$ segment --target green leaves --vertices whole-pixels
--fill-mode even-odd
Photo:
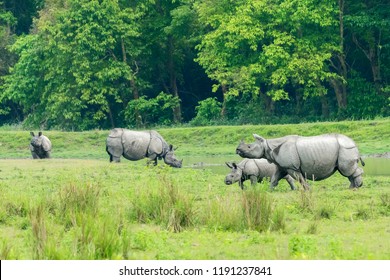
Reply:
[[[138,52],[131,47],[131,41],[139,35],[136,20],[136,12],[132,13],[132,8],[127,8],[122,10],[117,1],[88,1],[68,0],[69,7],[65,9],[57,9],[53,11],[46,11],[51,17],[42,17],[38,23],[37,34],[28,35],[19,39],[13,47],[14,51],[19,54],[20,58],[7,80],[7,88],[5,96],[22,104],[26,114],[34,113],[34,122],[41,122],[46,119],[62,127],[85,128],[84,121],[88,126],[95,127],[99,124],[99,120],[106,119],[109,109],[108,102],[113,98],[117,102],[121,102],[123,93],[119,90],[125,88],[117,86],[121,83],[125,83],[132,77],[132,70],[123,57],[127,49],[130,56]],[[41,108],[39,116],[35,110],[37,106]],[[124,45],[129,46],[124,50]]]
[[[329,2],[318,5],[317,1],[286,1],[250,0],[232,4],[232,8],[225,12],[223,9],[213,8],[221,13],[206,18],[208,1],[203,1],[198,7],[198,11],[205,24],[210,24],[213,28],[207,32],[198,46],[199,52],[197,60],[205,69],[209,76],[221,84],[227,85],[229,89],[228,93],[244,92],[252,92],[257,93],[261,87],[268,88],[267,92],[274,100],[287,99],[288,94],[285,88],[290,85],[311,88],[315,87],[324,88],[321,84],[327,77],[326,62],[331,57],[332,47],[332,37],[326,27],[334,25],[334,8]],[[215,5],[224,4],[216,1]],[[221,21],[214,20],[224,17]]]

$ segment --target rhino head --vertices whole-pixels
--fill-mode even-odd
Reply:
[[[31,141],[30,142],[31,145],[35,148],[41,148],[43,144],[42,132],[39,132],[37,137],[34,133],[35,132],[30,132],[30,134],[32,137]]]
[[[242,176],[243,170],[236,165],[236,163],[230,163],[226,162],[226,164],[231,170],[229,174],[227,175],[226,176],[224,181],[226,185],[230,185],[241,180]]]
[[[255,138],[255,142],[247,144],[243,140],[241,141],[236,149],[236,153],[242,157],[245,158],[254,158],[256,159],[263,158],[265,153],[266,140],[262,137],[256,134],[253,134],[254,138]]]
[[[174,149],[172,145],[169,145],[169,149],[163,158],[166,164],[176,168],[181,168],[183,160],[178,160],[174,154],[174,152],[177,148]]]

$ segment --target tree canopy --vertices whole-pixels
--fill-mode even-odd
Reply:
[[[390,115],[390,4],[383,0],[341,0],[335,1],[303,0],[158,0],[136,1],[110,0],[41,0],[27,1],[1,0],[0,6],[0,124],[18,123],[45,128],[74,129],[79,130],[120,126],[135,127],[189,123],[194,125],[220,123],[238,124],[247,123],[291,122],[354,118],[370,118]]]

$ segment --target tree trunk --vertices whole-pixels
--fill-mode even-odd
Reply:
[[[381,38],[381,31],[379,31],[378,38],[376,38],[375,34],[372,34],[373,39],[368,41],[367,48],[366,50],[360,43],[358,39],[354,33],[352,37],[353,41],[360,50],[361,50],[368,60],[371,66],[372,78],[376,88],[379,89],[381,86],[382,81],[381,72],[381,63],[380,59],[381,43],[380,44]]]
[[[329,105],[328,100],[325,95],[322,95],[321,98],[322,112],[322,116],[326,119],[330,118],[329,117]]]
[[[344,47],[344,7],[345,3],[344,0],[338,0],[339,8],[339,52],[337,53],[335,62],[331,61],[332,65],[335,69],[340,78],[331,78],[330,81],[335,93],[338,105],[338,110],[339,112],[343,110],[347,107],[347,88],[346,84],[348,72]]]
[[[338,79],[331,79],[330,82],[334,90],[336,97],[338,106],[338,110],[339,112],[343,110],[347,107],[347,95],[346,84]]]
[[[115,124],[111,108],[109,102],[107,105],[108,109],[109,117],[112,129],[113,128],[115,128]]]
[[[262,100],[263,105],[264,103],[264,108],[268,116],[269,115],[273,115],[275,108],[273,98],[268,95],[264,93],[260,90],[259,89],[259,94]]]
[[[171,94],[175,97],[180,98],[177,85],[177,80],[175,67],[174,62],[174,44],[172,36],[169,36],[168,41],[169,48],[168,51],[168,69],[169,73],[170,83]],[[182,119],[182,115],[180,101],[179,104],[174,108],[173,109],[173,119],[174,123],[181,123]]]
[[[226,114],[226,95],[227,89],[226,85],[222,84],[221,87],[223,98],[222,106],[220,116],[223,118],[225,118]]]
[[[296,92],[295,100],[296,100],[295,112],[297,116],[300,116],[302,112],[303,102],[303,94],[302,89],[297,89]]]
[[[133,98],[134,100],[138,100],[139,98],[139,93],[138,88],[136,82],[136,76],[138,72],[138,67],[136,62],[134,62],[136,69],[135,71],[132,71],[132,73],[129,83],[130,81],[130,86],[133,94]],[[136,121],[136,127],[142,127],[143,123],[142,121],[142,117],[139,112],[137,108],[136,108],[134,113]],[[123,61],[126,65],[127,63],[127,57],[125,45],[123,39],[121,39],[121,44]]]

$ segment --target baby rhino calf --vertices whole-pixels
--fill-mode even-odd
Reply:
[[[225,184],[230,185],[238,181],[240,186],[242,190],[244,187],[243,182],[250,179],[252,187],[258,182],[262,182],[263,178],[267,178],[271,179],[277,170],[278,168],[276,164],[270,163],[265,159],[243,159],[239,164],[231,163],[225,163],[230,169],[231,167],[231,171],[225,178]],[[289,184],[292,190],[296,189],[295,188],[294,181],[290,174],[284,177]]]

